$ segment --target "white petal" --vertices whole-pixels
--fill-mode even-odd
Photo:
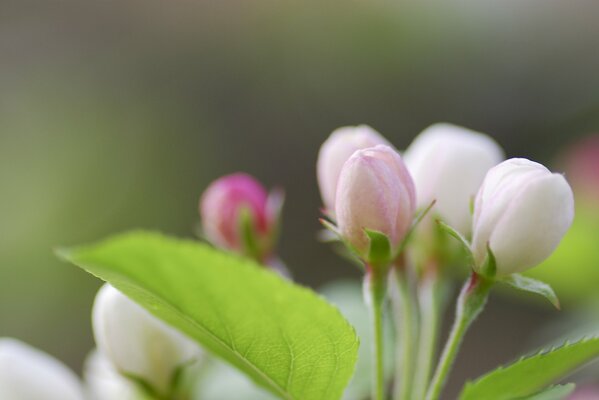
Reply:
[[[84,372],[85,382],[89,400],[135,400],[140,399],[137,390],[134,384],[115,370],[111,362],[102,354],[95,349],[88,357],[85,364]]]
[[[334,211],[337,186],[342,167],[345,163],[355,151],[381,144],[390,145],[385,138],[372,128],[365,125],[353,126],[337,128],[322,145],[319,152],[317,163],[317,178],[323,201],[325,206],[330,212]]]
[[[507,274],[522,271],[535,266],[543,261],[553,252],[572,223],[574,212],[574,204],[572,192],[568,184],[562,175],[553,174],[536,180],[527,185],[523,192],[516,197],[509,208],[499,221],[490,237],[490,246],[495,255],[501,274]]]
[[[473,223],[473,237],[472,244],[476,261],[480,264],[486,256],[489,240],[500,219],[511,204],[529,183],[536,179],[552,174],[543,165],[524,159],[511,159],[503,162],[490,170],[487,174],[476,198]]]
[[[111,286],[107,284],[100,289],[95,301],[93,312],[93,327],[97,345],[100,351],[107,356],[119,371],[141,378],[158,390],[164,393],[169,387],[173,374],[177,367],[199,356],[199,347],[189,339],[151,314]]]
[[[405,152],[405,160],[412,175],[417,189],[418,207],[422,208],[427,206],[436,199],[435,211],[449,224],[463,234],[468,235],[471,230],[471,219],[469,207],[470,201],[476,194],[488,170],[503,159],[503,151],[493,139],[486,135],[457,126],[443,123],[432,126],[424,130],[412,143]]]
[[[7,338],[0,338],[0,399],[5,400],[83,400],[83,395],[81,385],[75,374],[59,361],[45,353],[16,340]]]

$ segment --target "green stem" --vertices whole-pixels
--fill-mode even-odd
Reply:
[[[427,271],[420,282],[418,294],[418,302],[420,318],[420,324],[418,348],[418,354],[416,359],[415,374],[413,379],[412,398],[418,400],[423,399],[432,373],[433,361],[437,348],[440,323],[440,311],[441,303],[440,301],[441,291],[438,272],[436,268]]]
[[[415,313],[415,306],[409,283],[409,278],[403,266],[397,266],[393,272],[397,289],[398,298],[396,302],[396,338],[397,342],[396,373],[394,387],[394,399],[399,400],[410,400],[412,379],[413,375],[416,344],[416,333],[417,321]]]
[[[374,370],[374,378],[372,390],[372,400],[385,400],[384,366],[383,355],[384,355],[383,340],[383,307],[386,294],[387,278],[387,268],[374,268],[368,267],[364,283],[365,287],[366,303],[369,307],[372,321],[373,331],[373,350],[375,367]]]
[[[455,360],[463,338],[468,328],[484,308],[492,282],[473,272],[463,287],[458,298],[457,304],[455,321],[445,346],[431,383],[427,393],[426,400],[438,400],[442,391],[448,375]]]

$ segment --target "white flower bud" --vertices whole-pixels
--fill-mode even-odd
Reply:
[[[474,215],[472,248],[477,267],[481,266],[487,254],[487,244],[495,256],[498,276],[524,271],[539,264],[553,252],[570,226],[574,216],[574,202],[572,190],[563,176],[559,174],[552,173],[544,166],[526,159],[511,159],[501,163],[488,172],[476,198]]]
[[[87,395],[90,400],[140,400],[139,392],[134,383],[118,373],[110,361],[103,354],[95,349],[88,357],[85,363],[84,374]]]
[[[107,284],[101,288],[96,297],[93,309],[93,326],[94,334],[98,348],[113,364],[118,371],[124,374],[141,379],[151,386],[160,393],[164,394],[168,391],[174,374],[178,367],[193,360],[199,356],[199,346],[188,338],[173,328],[167,325],[111,286]]]
[[[414,215],[416,202],[414,185],[411,177],[399,154],[389,146],[379,145],[375,147],[356,151],[345,164],[340,175],[336,199],[336,211],[338,227],[345,240],[350,243],[364,258],[369,248],[369,241],[363,229],[379,231],[388,237],[393,250],[397,249],[412,223]]]
[[[445,123],[440,123],[431,126],[418,135],[407,149],[404,155],[405,162],[413,177],[416,188],[419,208],[423,208],[429,205],[432,201],[437,200],[433,212],[437,214],[447,223],[464,235],[470,235],[472,220],[469,207],[470,201],[476,194],[488,170],[503,160],[503,152],[499,145],[487,135],[457,126]]]
[[[17,340],[6,338],[0,338],[0,400],[83,400],[83,394],[80,382],[74,373],[56,359]]]
[[[355,151],[375,146],[381,144],[391,146],[391,144],[381,135],[372,128],[365,125],[342,127],[332,132],[328,139],[323,143],[318,154],[317,167],[317,177],[322,199],[326,210],[330,214],[334,213],[335,209],[335,198],[337,190],[337,185],[342,168],[345,163]]]

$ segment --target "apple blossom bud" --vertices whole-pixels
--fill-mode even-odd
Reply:
[[[391,144],[381,135],[369,126],[363,125],[355,126],[341,127],[332,132],[328,139],[323,143],[320,149],[317,162],[317,177],[322,199],[327,213],[332,216],[335,210],[335,199],[337,188],[337,184],[343,165],[355,151],[375,146],[381,144],[391,146]]]
[[[495,257],[496,274],[500,276],[523,271],[539,264],[553,252],[570,226],[574,216],[574,202],[572,190],[565,179],[561,174],[552,173],[544,166],[526,159],[516,158],[505,161],[491,169],[487,174],[476,198],[474,213],[472,250],[475,258],[476,268],[480,268],[487,255],[487,245]]]
[[[75,374],[59,361],[48,355],[17,340],[6,338],[0,338],[0,400],[84,400],[81,384]]]
[[[134,383],[119,373],[105,355],[95,349],[87,358],[85,363],[84,372],[86,391],[89,400],[143,400],[139,390]]]
[[[256,258],[261,262],[270,257],[276,234],[276,227],[282,199],[278,192],[274,192],[270,196],[259,182],[249,175],[242,173],[236,173],[218,179],[207,188],[203,194],[200,203],[200,211],[204,233],[207,239],[215,245],[224,249],[231,250]],[[248,223],[249,238],[244,233],[244,223]],[[247,243],[251,238],[251,244]],[[249,218],[245,222],[244,218]]]
[[[434,212],[448,224],[464,235],[470,235],[472,221],[469,204],[477,192],[488,170],[503,160],[503,152],[499,145],[489,136],[457,126],[445,123],[439,123],[429,127],[417,136],[405,152],[404,157],[407,166],[413,177],[416,188],[419,208],[424,208],[436,200]]]
[[[595,134],[583,138],[574,143],[563,156],[564,165],[568,179],[577,195],[578,200],[581,196],[584,200],[588,200],[592,204],[599,202],[599,134]]]
[[[174,375],[178,368],[198,358],[200,354],[199,346],[179,332],[164,323],[110,285],[105,284],[98,293],[94,302],[92,319],[94,334],[98,348],[112,363],[120,373],[140,379],[155,389],[159,393],[164,394],[168,392]]]
[[[373,230],[382,233],[388,237],[393,252],[397,249],[412,223],[416,205],[415,188],[411,177],[399,154],[389,146],[379,145],[371,148],[356,151],[345,163],[341,172],[336,197],[336,211],[338,228],[345,240],[352,245],[362,258],[366,258],[369,247],[369,240],[365,233],[365,229]]]

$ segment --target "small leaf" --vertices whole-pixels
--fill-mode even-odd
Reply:
[[[468,382],[462,391],[460,400],[510,400],[524,398],[535,394],[552,383],[561,379],[593,360],[599,356],[599,338],[595,337],[570,344],[566,342],[563,346],[544,351],[532,356],[521,359],[506,367],[500,367],[492,371],[472,382]]]
[[[544,390],[533,395],[518,399],[516,400],[562,400],[567,398],[574,390],[576,386],[572,383],[569,384],[552,386]]]
[[[415,217],[403,240],[398,249],[397,254],[401,254],[404,250],[417,227],[422,221],[425,217],[430,211],[436,203],[436,198],[425,208],[420,211]]]
[[[342,236],[340,231],[339,230],[336,225],[324,218],[320,218],[319,221],[323,226],[326,229],[330,232],[334,234],[339,240],[342,240]]]
[[[537,294],[543,296],[548,300],[558,309],[560,309],[560,303],[558,298],[551,286],[541,281],[518,274],[513,274],[500,280],[501,281],[515,288],[523,291]]]
[[[310,290],[294,284],[246,259],[222,252],[195,241],[177,239],[151,232],[136,232],[116,236],[98,244],[59,251],[60,256],[110,283],[152,313],[198,342],[206,349],[237,368],[263,387],[280,398],[290,400],[339,400],[353,372],[357,356],[358,340],[353,329],[336,308]]]
[[[388,264],[392,258],[392,254],[391,247],[389,239],[385,234],[378,231],[368,229],[364,229],[365,234],[368,236],[370,243],[367,259],[369,263],[375,265]]]
[[[444,232],[455,238],[460,244],[463,248],[468,258],[468,262],[470,266],[474,266],[474,257],[472,251],[470,247],[470,243],[466,239],[466,238],[453,228],[441,220],[437,220],[437,223],[440,229]]]

